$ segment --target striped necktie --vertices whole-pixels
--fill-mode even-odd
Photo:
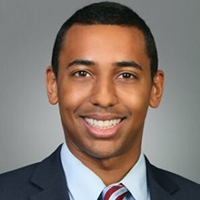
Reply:
[[[128,193],[129,192],[125,186],[121,183],[117,185],[112,185],[105,188],[102,193],[102,199],[105,200],[123,200],[124,198]]]

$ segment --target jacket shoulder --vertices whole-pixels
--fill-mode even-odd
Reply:
[[[5,173],[0,175],[0,200],[27,200],[30,196],[35,195],[42,191],[44,188],[48,188],[51,185],[56,183],[60,184],[60,179],[64,178],[60,158],[60,156],[61,144],[51,155],[40,162],[31,165],[15,170]],[[60,187],[56,189],[60,191]],[[42,198],[45,199],[51,199],[49,198]]]
[[[22,200],[23,199],[29,194],[34,194],[40,188],[35,187],[34,188],[30,182],[30,180],[38,164],[39,163],[37,163],[21,168],[8,172],[4,173],[0,175],[0,199],[3,200],[4,200],[6,196],[6,200],[14,199],[13,198],[15,195],[17,198],[17,200],[19,196]]]
[[[166,170],[158,168],[152,165],[150,165],[152,171],[154,175],[154,177],[160,185],[162,185],[163,188],[170,188],[172,184],[176,187],[176,190],[173,191],[173,196],[179,199],[186,200],[184,199],[199,200],[200,198],[200,186],[199,184],[192,181],[179,175],[172,172],[170,172]]]

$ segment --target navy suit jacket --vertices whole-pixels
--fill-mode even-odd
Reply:
[[[0,200],[69,200],[68,191],[64,172],[62,166],[60,156],[61,145],[53,154],[41,162],[10,172],[0,175]],[[174,174],[157,168],[150,164],[146,158],[148,187],[149,187],[151,196],[151,200],[200,200],[200,185],[179,176]]]

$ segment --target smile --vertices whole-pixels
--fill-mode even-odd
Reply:
[[[114,127],[118,125],[122,120],[123,119],[116,119],[108,120],[102,121],[104,120],[99,120],[91,118],[85,117],[86,118],[82,118],[91,126],[99,129],[109,129]]]

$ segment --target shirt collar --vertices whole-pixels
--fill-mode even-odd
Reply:
[[[61,160],[64,171],[66,177],[67,183],[70,193],[72,199],[76,200],[83,199],[81,200],[93,199],[97,199],[102,191],[105,187],[105,185],[99,177],[72,154],[65,143],[63,143],[61,151]],[[124,178],[119,182],[124,184],[133,196],[134,196],[135,200],[147,200],[147,183],[146,168],[145,159],[143,154],[141,154],[137,162]]]
[[[128,174],[119,182],[124,184],[136,200],[147,200],[148,198],[148,191],[147,182],[146,167],[145,158],[142,152],[137,162],[131,169],[128,173]]]
[[[93,172],[88,168],[79,160],[72,154],[65,143],[62,145],[61,154],[61,160],[67,181],[67,185],[69,189],[71,197],[75,200],[79,200],[98,199],[99,196],[105,186],[101,179]]]

